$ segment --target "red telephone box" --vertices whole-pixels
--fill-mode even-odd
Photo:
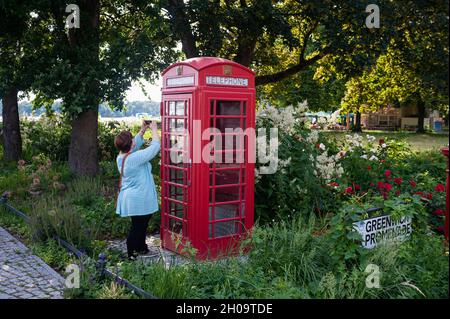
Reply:
[[[253,226],[254,212],[254,145],[255,113],[255,89],[254,72],[239,64],[225,59],[210,57],[192,58],[172,65],[163,72],[161,112],[162,125],[161,168],[161,241],[164,248],[183,254],[190,248],[194,248],[198,259],[214,258],[235,253],[239,243]]]

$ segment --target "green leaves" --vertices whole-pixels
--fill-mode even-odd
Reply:
[[[393,4],[398,15],[397,22],[393,26],[391,40],[387,51],[378,58],[375,66],[368,68],[361,74],[347,83],[347,91],[342,104],[347,111],[375,111],[388,105],[409,105],[414,104],[420,100],[425,102],[426,106],[435,109],[448,110],[448,61],[449,57],[448,36],[448,1],[429,2],[425,1],[408,1]]]

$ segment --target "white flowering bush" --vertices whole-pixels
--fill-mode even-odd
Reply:
[[[324,213],[333,209],[336,202],[331,198],[332,190],[326,184],[342,175],[343,169],[338,161],[342,158],[327,146],[327,141],[321,141],[321,137],[318,131],[307,128],[307,119],[304,113],[308,111],[307,101],[295,106],[290,106],[280,109],[266,103],[259,105],[257,116],[257,128],[278,128],[278,135],[279,145],[277,150],[272,149],[268,151],[270,157],[277,157],[278,165],[276,172],[272,174],[261,174],[263,164],[257,164],[255,175],[256,179],[256,200],[257,214],[261,221],[266,222],[296,214]]]

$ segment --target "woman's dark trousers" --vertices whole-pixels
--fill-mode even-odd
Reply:
[[[146,232],[151,216],[151,214],[147,215],[139,216],[131,216],[131,226],[129,234],[127,240],[127,247],[128,257],[137,256],[135,255],[148,252],[148,247],[145,242],[146,238]]]

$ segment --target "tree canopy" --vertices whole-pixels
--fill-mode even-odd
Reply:
[[[182,44],[182,50],[188,58],[197,56],[212,55],[227,58],[255,69],[258,74],[256,81],[258,85],[278,82],[308,68],[328,56],[332,56],[334,64],[340,72],[351,73],[357,72],[361,67],[374,60],[374,56],[385,49],[391,37],[396,36],[393,31],[397,16],[393,8],[392,1],[378,1],[379,6],[383,8],[383,23],[380,29],[368,29],[365,25],[367,3],[351,1],[287,0],[283,1],[259,0],[220,1],[216,0],[161,0],[162,7],[166,9],[172,31]]]
[[[424,113],[425,108],[440,110],[448,113],[448,70],[449,64],[448,11],[448,1],[408,1],[404,6],[406,11],[403,19],[397,26],[398,32],[402,32],[403,36],[392,39],[387,52],[379,57],[376,64],[372,67],[367,69],[360,75],[350,80],[346,85],[346,93],[342,104],[345,109],[351,111],[375,111],[388,105],[416,105],[420,108],[419,112]]]

